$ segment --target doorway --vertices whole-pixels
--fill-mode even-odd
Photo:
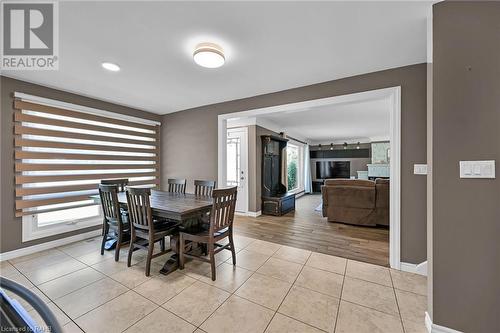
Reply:
[[[226,152],[227,122],[230,119],[242,119],[280,112],[289,112],[298,109],[309,109],[307,108],[329,105],[334,105],[369,100],[383,97],[389,99],[390,109],[390,137],[391,147],[390,152],[391,156],[390,171],[390,203],[389,218],[390,222],[389,235],[389,261],[390,267],[397,269],[401,269],[400,249],[401,227],[400,215],[401,207],[401,91],[401,86],[393,87],[318,99],[280,105],[220,115],[218,117],[218,171],[219,183],[224,184],[226,175]]]

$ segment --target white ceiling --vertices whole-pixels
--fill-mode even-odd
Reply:
[[[261,115],[257,116],[257,123],[262,124],[272,124],[273,129],[278,128],[282,131],[298,138],[303,139],[312,144],[324,143],[332,143],[339,144],[345,142],[351,143],[360,142],[367,142],[388,140],[390,135],[390,110],[391,106],[389,98],[381,98],[372,100],[332,105],[285,112],[279,112],[266,115]]]
[[[364,73],[418,63],[426,62],[426,17],[430,3],[426,1],[410,2],[213,2],[81,2],[59,2],[60,42],[60,67],[58,71],[6,71],[2,74],[64,90],[162,114],[204,105],[262,94]],[[220,43],[226,53],[227,64],[218,69],[207,69],[197,66],[191,58],[195,44],[205,41]],[[116,62],[123,69],[117,73],[105,72],[100,65],[102,61]]]

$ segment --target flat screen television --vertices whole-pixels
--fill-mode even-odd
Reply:
[[[316,161],[316,178],[319,179],[344,178],[350,178],[350,161]]]

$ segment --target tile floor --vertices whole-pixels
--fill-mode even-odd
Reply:
[[[100,238],[86,240],[1,263],[0,274],[28,287],[43,299],[54,312],[66,332],[209,332],[275,332],[398,333],[425,333],[424,312],[426,308],[426,278],[418,275],[392,270],[382,267],[239,236],[234,236],[237,249],[237,267],[232,266],[229,250],[217,255],[217,281],[211,281],[209,264],[189,261],[185,269],[163,277],[158,272],[166,256],[154,259],[151,277],[144,276],[145,252],[134,252],[132,268],[126,268],[126,250],[122,253],[119,262],[115,262],[112,253],[99,254]],[[30,306],[24,303],[34,316],[39,319]]]

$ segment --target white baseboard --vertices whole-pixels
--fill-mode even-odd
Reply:
[[[429,315],[427,311],[425,313],[425,325],[428,332],[429,333],[463,333],[463,332],[449,328],[435,324],[433,324],[432,320]]]
[[[235,212],[235,215],[242,216],[254,217],[258,217],[258,216],[262,215],[261,211],[254,212],[248,211],[250,212]]]
[[[0,261],[8,260],[27,255],[53,248],[61,246],[74,242],[97,236],[101,234],[101,229],[98,229],[68,237],[63,238],[31,246],[3,253],[0,253]]]
[[[422,275],[427,276],[427,261],[426,261],[419,264],[414,264],[401,262],[400,270],[404,271],[414,273]]]
[[[261,211],[256,211],[258,212],[248,212],[248,216],[253,217],[257,217],[263,214],[262,213]]]

